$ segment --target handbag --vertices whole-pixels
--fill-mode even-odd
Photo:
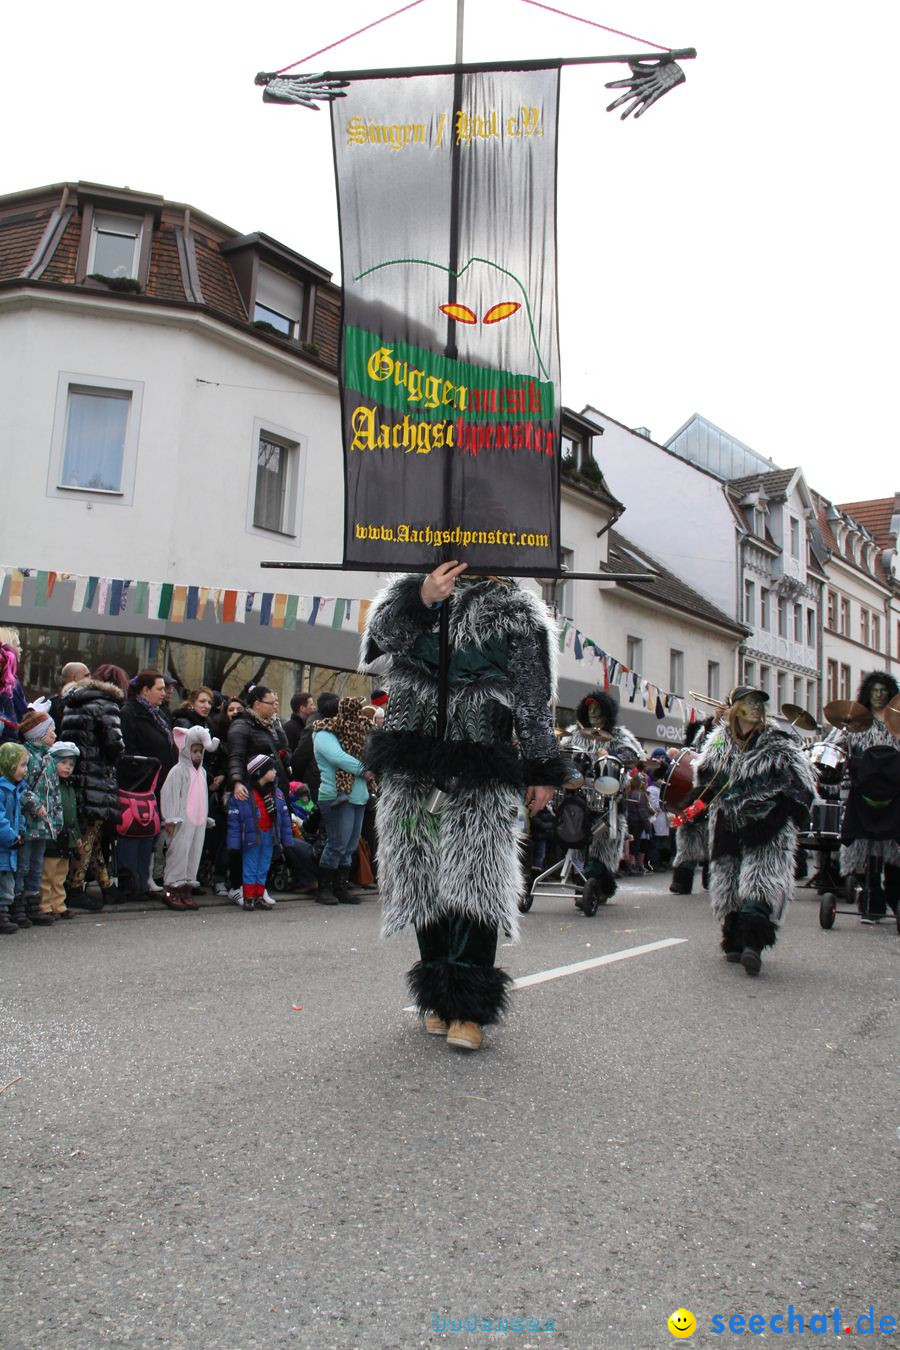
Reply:
[[[132,787],[124,787],[120,784],[118,788],[118,802],[120,818],[116,826],[116,833],[120,838],[133,839],[153,838],[160,832],[161,824],[158,805],[155,790],[161,769],[158,761],[154,761],[157,766],[148,788]]]
[[[375,883],[375,878],[371,863],[371,852],[367,841],[361,838],[358,844],[354,870],[351,877],[354,883],[363,887],[372,887]]]

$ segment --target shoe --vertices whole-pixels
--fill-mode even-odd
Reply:
[[[229,896],[230,893],[227,886],[224,882],[216,882],[214,888],[214,895],[219,896]]]
[[[320,890],[315,897],[315,903],[328,906],[334,906],[338,905],[339,901],[330,891]]]
[[[116,904],[121,903],[128,898],[126,894],[119,890],[118,886],[110,886],[105,888],[101,886],[101,891],[102,899],[104,904]]]
[[[16,924],[18,929],[27,929],[32,926],[31,921],[27,916],[26,909],[21,894],[14,899],[9,912],[9,917],[12,922]]]
[[[276,904],[275,899],[268,893],[267,889],[264,888],[261,896],[257,897],[257,908],[273,909]]]
[[[66,908],[57,912],[55,916],[57,919],[64,920],[69,920],[74,918],[75,916],[71,909]]]
[[[18,924],[14,922],[6,911],[0,912],[0,934],[5,935],[11,935],[17,933],[19,930]]]
[[[669,889],[670,893],[678,895],[688,895],[692,892],[687,888],[677,883],[674,882],[670,884]]]
[[[447,1036],[449,1029],[449,1024],[436,1013],[427,1013],[424,1019],[424,1026],[427,1033],[434,1036]]]
[[[180,889],[172,887],[165,890],[161,897],[163,904],[169,909],[175,911],[183,911],[185,907],[180,893]]]
[[[739,959],[748,976],[758,976],[761,969],[761,955],[759,951],[749,947],[745,947],[740,955]]]
[[[349,889],[349,868],[344,867],[337,869],[332,888],[334,894],[342,904],[361,904],[359,894],[351,893]]]
[[[480,1049],[483,1041],[483,1034],[481,1026],[473,1021],[465,1021],[455,1020],[450,1023],[447,1033],[447,1043],[457,1048],[469,1051],[474,1051]]]
[[[198,884],[194,884],[190,887],[192,896],[204,896],[208,894],[208,890],[203,886]]]
[[[147,886],[147,891],[152,894],[158,894],[163,892],[165,888],[159,885],[151,875],[148,879]]]
[[[241,886],[227,891],[229,899],[239,907],[243,907],[243,891]]]
[[[103,903],[102,899],[97,899],[88,896],[84,890],[73,890],[67,892],[67,906],[71,908],[82,909],[92,913],[99,912],[103,909]]]
[[[186,910],[199,911],[200,907],[193,898],[192,888],[189,884],[179,888],[179,892],[182,906]]]
[[[51,926],[55,921],[55,916],[49,911],[38,911],[31,916],[31,921],[32,925]]]

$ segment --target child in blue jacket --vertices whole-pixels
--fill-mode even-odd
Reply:
[[[24,821],[21,800],[24,790],[23,781],[27,773],[28,756],[23,744],[9,741],[0,745],[0,934],[9,935],[18,932],[19,925],[11,916],[11,910],[14,906],[18,848],[23,839]],[[24,926],[31,927],[27,921]]]
[[[244,802],[232,796],[228,805],[227,848],[242,852],[242,906],[244,910],[273,908],[274,904],[264,887],[275,850],[289,848],[293,842],[291,819],[283,794],[276,783],[275,760],[270,756],[259,754],[251,758],[247,765],[250,793]]]

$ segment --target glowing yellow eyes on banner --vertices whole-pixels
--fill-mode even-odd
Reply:
[[[485,315],[483,319],[483,324],[493,324],[509,317],[515,313],[520,309],[520,304],[513,302],[502,302],[492,306]]]
[[[467,306],[456,303],[448,303],[440,306],[440,310],[448,317],[462,323],[475,324],[479,321],[474,311]],[[513,302],[502,302],[492,306],[484,316],[482,323],[487,324],[493,324],[509,317],[517,312],[521,308],[520,304]]]
[[[453,303],[448,303],[440,306],[440,310],[448,317],[463,323],[473,324],[477,324],[477,316],[471,309],[464,305]]]

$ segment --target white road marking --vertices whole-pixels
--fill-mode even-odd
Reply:
[[[543,983],[547,981],[582,972],[593,968],[618,962],[631,958],[685,943],[689,939],[679,938],[669,938],[610,953],[568,965],[554,968],[515,979],[512,984],[512,989],[519,989]],[[414,1005],[403,1007],[403,1011],[414,1013],[418,1011]]]

